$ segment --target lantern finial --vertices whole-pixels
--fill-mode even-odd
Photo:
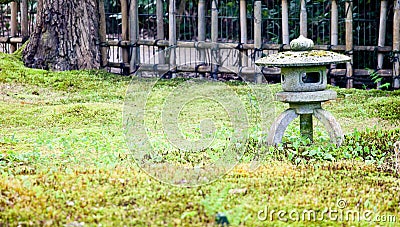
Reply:
[[[314,46],[314,42],[310,39],[306,38],[302,35],[301,35],[296,39],[295,39],[290,42],[290,46],[292,51],[305,51],[312,50]]]

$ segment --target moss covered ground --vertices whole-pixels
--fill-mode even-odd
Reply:
[[[265,154],[258,169],[250,170],[248,161],[243,160],[231,171],[214,182],[196,187],[177,187],[162,183],[146,174],[139,168],[126,144],[123,129],[123,110],[125,94],[132,78],[117,76],[101,71],[52,72],[24,68],[18,56],[0,54],[0,225],[7,225],[122,226],[213,226],[217,224],[216,217],[217,213],[224,213],[231,226],[398,226],[400,222],[400,182],[395,167],[394,142],[400,139],[399,115],[400,92],[331,88],[338,92],[338,99],[324,104],[324,108],[332,112],[340,122],[346,135],[343,146],[337,148],[327,143],[327,136],[320,125],[316,123],[315,145],[298,138],[298,121],[290,126],[284,140],[284,144],[275,148],[260,147],[256,141],[242,141],[246,148],[245,156],[264,148]],[[153,101],[148,104],[156,106],[164,91],[179,84],[179,80],[164,80],[155,88]],[[205,112],[205,104],[197,103],[189,108],[191,112]],[[247,93],[245,84],[233,84],[238,95]],[[267,85],[273,93],[279,91],[279,85]],[[284,111],[285,105],[276,103],[276,112]],[[196,130],[188,127],[187,134],[197,137]],[[173,152],[164,160],[174,159]],[[187,114],[195,118],[203,116]],[[149,117],[148,122],[153,122],[153,118]]]

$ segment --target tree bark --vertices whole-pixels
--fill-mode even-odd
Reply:
[[[100,68],[99,32],[99,19],[98,0],[38,0],[36,25],[29,42],[23,53],[23,59],[26,66],[33,68],[38,68],[49,69],[57,71],[84,69],[96,69]]]

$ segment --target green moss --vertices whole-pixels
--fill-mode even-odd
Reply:
[[[400,120],[400,98],[381,97],[383,98],[376,99],[372,101],[368,104],[368,108],[369,112],[372,116],[378,117],[382,119],[395,121],[393,120]]]
[[[15,51],[12,55],[16,57],[16,59],[19,59],[17,60],[22,61],[22,53],[23,51],[26,47],[29,41],[28,41],[24,43],[20,48]]]
[[[0,126],[0,225],[28,225],[75,226],[79,225],[128,226],[201,226],[214,225],[216,212],[224,212],[232,226],[324,226],[347,225],[370,226],[372,222],[354,222],[327,220],[287,222],[277,220],[263,221],[258,219],[259,212],[267,208],[271,210],[298,211],[309,210],[322,211],[326,208],[337,209],[337,200],[345,199],[348,210],[372,210],[374,214],[398,215],[400,211],[398,194],[399,184],[396,174],[390,171],[382,171],[378,163],[381,157],[389,157],[393,141],[398,140],[400,130],[359,130],[348,133],[342,147],[335,149],[327,145],[327,135],[322,132],[321,125],[316,125],[316,145],[310,145],[301,141],[294,130],[299,125],[290,125],[288,143],[274,151],[258,143],[258,129],[254,129],[254,138],[243,142],[246,148],[245,159],[230,172],[214,183],[193,188],[174,187],[154,180],[137,167],[132,153],[128,150],[122,128],[122,114],[124,94],[130,78],[117,76],[100,71],[55,72],[25,68],[16,56],[0,54]],[[340,100],[324,105],[337,117],[343,112],[356,125],[362,125],[372,117],[355,107],[366,107],[375,100],[396,100],[399,93],[392,92],[348,90],[335,88],[340,96]],[[148,105],[156,109],[163,104],[163,94],[177,87],[183,80],[163,80],[158,83]],[[210,161],[199,153],[190,153],[172,149],[158,149],[165,153],[165,160],[194,159],[205,162]],[[192,106],[194,115],[186,108],[181,113],[195,122],[213,108],[205,109],[205,103],[195,102]],[[236,94],[246,96],[249,90],[243,83],[229,84]],[[262,154],[266,157],[254,171],[249,164],[254,154]],[[159,126],[158,115],[151,112],[147,116],[148,127]],[[272,85],[268,88],[274,93],[280,90],[280,85]],[[302,164],[295,161],[298,156],[310,161]],[[277,113],[287,107],[279,102]],[[264,85],[256,86],[259,91],[268,91]],[[238,189],[246,189],[244,193],[234,193]],[[373,164],[364,160],[377,160]],[[196,131],[192,131],[189,136],[195,136]],[[296,154],[289,159],[289,153]],[[350,124],[343,124],[344,129]],[[391,224],[374,222],[374,224]],[[132,86],[139,84],[133,81]],[[217,151],[211,150],[210,155]]]

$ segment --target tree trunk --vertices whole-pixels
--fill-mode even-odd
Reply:
[[[98,0],[38,0],[36,25],[29,42],[23,53],[23,59],[26,66],[33,68],[38,68],[49,69],[58,71],[84,69],[97,69],[100,67],[99,34],[99,19]]]

